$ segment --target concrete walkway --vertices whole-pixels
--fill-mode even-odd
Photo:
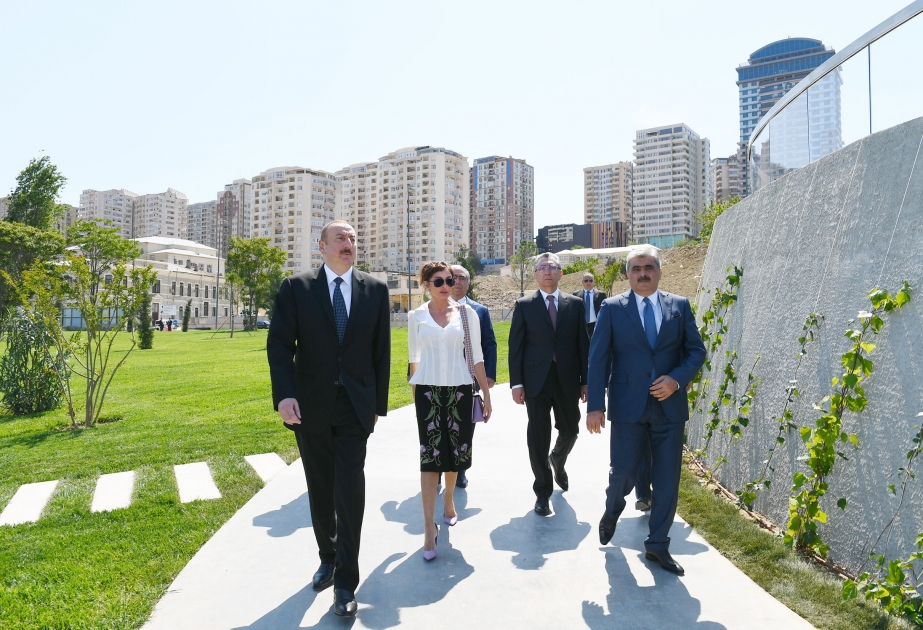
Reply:
[[[572,490],[552,496],[553,516],[544,519],[535,514],[525,434],[526,410],[511,402],[508,386],[495,387],[495,418],[476,430],[469,488],[456,493],[459,521],[456,527],[440,526],[437,559],[428,564],[421,558],[423,521],[420,497],[417,432],[412,408],[401,408],[381,420],[369,443],[367,466],[367,500],[360,561],[363,579],[357,592],[359,611],[355,620],[338,619],[331,611],[332,589],[315,594],[310,583],[318,562],[300,459],[274,478],[214,535],[176,578],[145,627],[150,630],[204,629],[387,628],[467,629],[507,628],[772,629],[799,630],[813,627],[767,594],[677,518],[672,530],[671,552],[686,569],[685,577],[674,576],[644,559],[643,543],[647,530],[647,516],[628,507],[609,546],[600,547],[596,526],[602,514],[608,467],[608,428],[602,437],[582,432],[567,466]]]

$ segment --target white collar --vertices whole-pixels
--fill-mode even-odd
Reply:
[[[560,289],[558,288],[552,293],[548,293],[541,289],[538,290],[542,293],[543,300],[547,303],[548,296],[553,295],[555,299],[556,304],[560,303]]]
[[[653,305],[659,305],[660,301],[660,292],[658,288],[653,295],[646,297],[650,298]],[[639,309],[643,307],[643,303],[644,297],[632,291],[636,301],[636,304]]]
[[[351,283],[353,267],[352,266],[341,276],[339,276],[326,265],[324,267],[328,285],[333,283],[337,277],[341,277],[346,285],[351,288]]]

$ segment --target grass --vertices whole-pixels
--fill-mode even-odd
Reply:
[[[61,430],[70,424],[65,409],[21,417],[0,416],[0,509],[23,483],[61,480],[41,519],[35,523],[0,528],[0,626],[4,628],[135,628],[143,624],[169,584],[204,542],[264,485],[242,457],[274,451],[289,463],[298,457],[296,443],[272,409],[268,368],[265,356],[265,331],[234,334],[192,331],[185,333],[157,333],[152,351],[134,351],[114,380],[102,414],[123,419],[87,430]],[[130,508],[96,515],[89,510],[98,475],[136,469],[137,480]],[[172,465],[207,460],[223,498],[180,504]],[[389,409],[411,403],[406,377],[407,351],[406,328],[393,328],[392,333],[392,368]],[[509,323],[496,326],[499,345],[505,350]],[[499,380],[508,380],[505,358],[501,363]]]
[[[135,351],[115,379],[103,415],[123,419],[88,430],[60,431],[70,423],[63,409],[30,416],[0,418],[0,509],[22,483],[61,480],[42,518],[35,523],[0,528],[0,628],[136,628],[143,624],[169,584],[204,542],[264,484],[243,459],[245,455],[277,451],[287,463],[298,457],[295,443],[272,409],[263,330],[250,335],[192,331],[188,333],[157,333],[153,351]],[[686,471],[680,488],[680,514],[707,540],[770,593],[819,628],[901,628],[905,625],[862,603],[839,604],[840,581],[797,556],[777,539],[740,517],[734,508],[702,486]],[[99,474],[137,470],[133,502],[130,508],[99,514],[89,512],[93,490]],[[180,504],[171,466],[207,460],[223,498]],[[389,409],[411,403],[410,391],[405,381],[407,356],[406,328],[393,328],[392,333],[392,367]],[[508,382],[506,354],[509,323],[495,325],[499,346],[498,382]]]
[[[786,546],[781,539],[760,528],[753,522],[743,518],[735,507],[700,484],[697,477],[684,467],[681,480],[678,512],[700,535],[766,591],[819,629],[860,629],[895,630],[909,626],[863,601],[855,600],[845,604],[841,603],[841,581]]]

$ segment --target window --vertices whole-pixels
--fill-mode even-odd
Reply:
[[[203,305],[203,316],[208,317],[209,315],[209,304],[210,303],[206,302]]]
[[[155,294],[160,292],[161,288],[160,284],[160,280],[158,279],[153,283],[151,292]]]
[[[204,287],[204,296],[206,299],[209,298],[209,287],[210,286],[206,285]]]
[[[176,293],[176,283],[174,280],[171,284],[171,292],[170,290],[171,295],[175,295]]]
[[[179,294],[180,296],[184,296],[184,287],[183,283],[180,283],[179,288]]]
[[[199,286],[197,283],[195,286],[194,297],[199,297]]]

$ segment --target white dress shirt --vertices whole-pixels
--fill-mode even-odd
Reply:
[[[662,314],[659,289],[649,297],[651,302],[658,334],[661,327],[663,315]],[[634,293],[635,299],[643,327],[644,324],[644,297]]]
[[[335,278],[340,277],[344,280],[340,285],[340,289],[345,303],[347,317],[349,316],[351,304],[351,283],[353,268],[351,267],[341,276],[337,276],[330,268],[325,265],[324,267],[328,284],[329,293],[332,305],[336,285]]]
[[[409,363],[418,363],[417,369],[409,381],[412,385],[421,384],[433,386],[454,386],[470,384],[473,382],[464,353],[464,331],[460,312],[456,313],[452,320],[443,328],[432,318],[427,302],[409,313],[408,329]],[[480,324],[476,312],[468,305],[459,305],[466,310],[472,349],[473,364],[483,363],[483,353],[480,342]]]
[[[589,318],[587,323],[595,323],[597,317],[596,315],[594,302],[595,292],[594,290],[584,290],[584,294],[583,298],[585,302],[588,302],[589,306],[588,310],[589,314]]]

